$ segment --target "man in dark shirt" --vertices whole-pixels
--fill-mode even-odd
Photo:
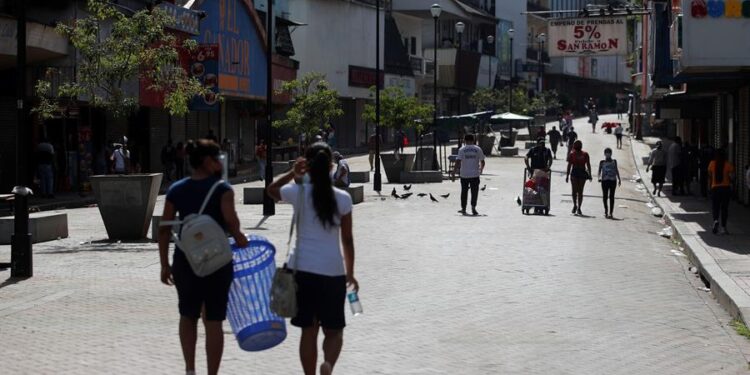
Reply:
[[[553,158],[552,153],[549,148],[546,148],[544,138],[539,137],[536,147],[530,149],[526,156],[524,161],[530,176],[532,176],[535,169],[541,169],[547,171],[551,167]]]
[[[552,127],[552,128],[547,134],[549,138],[550,143],[554,158],[556,159],[556,154],[558,147],[558,146],[561,141],[562,137],[561,133],[557,130],[555,126]]]
[[[37,171],[40,183],[41,196],[43,197],[54,198],[53,189],[54,175],[53,166],[55,155],[54,148],[46,139],[42,139],[38,145],[36,150],[37,162]]]

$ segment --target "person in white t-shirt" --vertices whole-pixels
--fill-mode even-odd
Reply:
[[[298,313],[290,322],[301,329],[300,355],[304,374],[315,374],[317,363],[317,339],[320,326],[325,337],[323,342],[324,360],[320,367],[320,374],[331,374],[343,345],[343,330],[345,326],[345,301],[348,287],[358,291],[359,285],[354,276],[354,244],[352,230],[352,199],[348,193],[333,186],[330,173],[333,166],[331,149],[326,143],[318,142],[308,148],[304,158],[297,159],[292,170],[275,181],[268,187],[268,194],[274,199],[292,204],[295,214],[300,215],[297,231],[297,245],[291,250],[287,263],[288,268],[296,270]],[[295,179],[298,183],[290,184]]]
[[[121,144],[115,144],[115,150],[110,158],[113,163],[113,170],[115,174],[127,174],[128,170],[128,165],[130,157],[129,151]]]
[[[335,187],[345,188],[350,185],[350,168],[347,161],[344,158],[338,151],[333,152],[333,159],[335,163],[334,167],[334,171],[332,175],[333,182]]]
[[[471,190],[471,198],[472,214],[475,216],[479,215],[476,209],[480,180],[480,176],[485,166],[485,156],[481,148],[475,145],[475,137],[471,133],[464,136],[465,145],[459,149],[454,168],[451,175],[451,180],[455,181],[455,174],[459,173],[461,184],[461,208],[458,212],[465,215],[468,195],[468,191]]]

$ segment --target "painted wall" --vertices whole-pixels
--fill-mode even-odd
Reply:
[[[741,3],[737,0],[727,1],[721,1],[717,3],[725,3],[724,12],[711,12],[701,17],[697,17],[693,14],[694,10],[691,6],[691,1],[683,0],[682,4],[683,14],[683,36],[682,58],[680,62],[681,68],[685,70],[726,70],[738,67],[750,67],[750,17],[750,12],[746,12],[749,16],[743,16],[741,10],[729,5]]]
[[[521,13],[526,11],[527,1],[496,1],[496,17],[506,21],[510,21],[515,32],[513,42],[513,60],[521,59],[525,61],[526,51],[526,36],[528,31],[527,22],[527,16]],[[519,71],[515,71],[516,76],[522,76],[525,74]]]

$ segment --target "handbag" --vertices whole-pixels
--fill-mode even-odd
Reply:
[[[299,247],[299,235],[297,235],[295,242],[295,269],[289,269],[287,262],[281,267],[277,267],[272,283],[270,293],[270,307],[273,312],[279,316],[286,318],[292,318],[296,316],[298,310],[297,301],[297,285],[295,280]],[[295,226],[299,229],[300,218],[304,208],[304,185],[299,183],[298,204],[298,208],[295,212],[292,218],[287,245],[287,259],[291,250],[291,241],[294,234]]]

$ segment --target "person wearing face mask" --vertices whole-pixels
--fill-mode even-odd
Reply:
[[[598,172],[598,179],[602,186],[603,202],[605,213],[605,218],[613,219],[613,215],[615,195],[615,191],[617,186],[621,185],[621,180],[616,159],[612,159],[612,151],[609,147],[604,150],[605,159],[600,161]]]
[[[291,251],[287,260],[287,267],[296,271],[298,313],[290,322],[302,330],[299,352],[304,374],[315,375],[318,353],[318,336],[321,326],[324,334],[323,347],[323,363],[319,366],[320,374],[331,374],[342,349],[345,323],[345,300],[348,287],[358,291],[359,285],[354,276],[354,243],[352,231],[352,199],[346,191],[334,187],[329,174],[334,165],[331,149],[326,143],[318,142],[308,148],[304,158],[297,159],[292,170],[275,181],[268,188],[268,195],[276,200],[291,203],[295,214],[299,214],[297,233],[297,244]],[[293,179],[302,182],[292,184]]]
[[[573,150],[568,156],[568,163],[566,177],[566,183],[570,181],[572,186],[573,208],[571,213],[578,215],[583,215],[581,209],[583,198],[583,193],[586,181],[592,179],[591,172],[590,158],[587,152],[582,150],[582,141],[576,140],[573,145]]]
[[[179,334],[187,375],[194,375],[198,320],[202,317],[205,328],[206,353],[208,374],[218,374],[223,351],[224,335],[222,324],[226,317],[229,290],[234,276],[232,261],[208,276],[200,277],[193,272],[184,253],[179,248],[175,249],[171,266],[168,259],[170,230],[170,226],[161,226],[158,238],[162,282],[167,285],[174,285],[177,289],[179,316]],[[234,193],[231,186],[225,181],[221,181],[222,165],[219,159],[220,149],[216,143],[207,139],[198,140],[188,157],[193,171],[191,177],[173,183],[167,192],[161,221],[173,221],[178,214],[182,221],[189,215],[198,213],[206,196],[216,184],[215,190],[208,200],[203,213],[209,216],[234,238],[238,246],[245,247],[249,243],[240,228],[240,222],[235,209]]]
[[[651,181],[654,186],[653,194],[660,196],[665,181],[667,166],[667,155],[663,148],[662,142],[658,141],[656,144],[656,148],[651,151],[647,164],[646,173],[651,169],[652,171],[652,177]]]

